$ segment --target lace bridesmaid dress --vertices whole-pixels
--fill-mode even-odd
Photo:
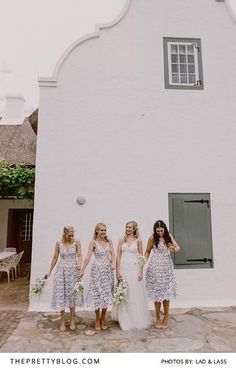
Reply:
[[[139,281],[138,276],[140,269],[137,258],[138,252],[137,241],[135,241],[129,245],[126,241],[122,245],[122,250],[120,270],[121,275],[123,279],[127,281],[128,287],[128,296],[126,305],[120,304],[117,308],[117,318],[119,322],[121,329],[125,331],[129,330],[140,329],[144,329],[151,325],[151,314],[148,308],[148,301],[145,289],[143,280]]]
[[[58,265],[54,276],[53,289],[52,300],[51,305],[51,309],[55,310],[60,311],[74,307],[79,306],[83,306],[84,302],[83,294],[78,297],[78,295],[74,293],[74,287],[78,280],[78,272],[76,259],[77,255],[76,248],[76,244],[74,243],[67,251],[63,244],[60,244],[60,260]]]
[[[146,286],[147,294],[149,298],[156,302],[161,302],[164,300],[169,300],[176,297],[176,282],[174,272],[174,268],[172,260],[170,255],[170,251],[166,245],[159,242],[158,247],[154,245],[153,249],[153,253],[150,260],[146,273]]]
[[[86,298],[86,305],[94,310],[103,309],[112,307],[113,302],[114,280],[114,273],[111,267],[112,267],[110,255],[110,248],[108,242],[104,247],[94,240],[95,244],[94,252],[95,260],[92,266],[90,275],[89,288]]]

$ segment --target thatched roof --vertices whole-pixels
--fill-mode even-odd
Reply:
[[[30,121],[31,126],[36,134],[37,135],[38,118],[38,109],[37,109],[28,117],[29,123]]]
[[[27,118],[26,117],[22,125],[0,125],[0,161],[4,161],[8,163],[17,164],[22,163],[28,165],[35,165],[36,153],[36,135],[31,126]]]

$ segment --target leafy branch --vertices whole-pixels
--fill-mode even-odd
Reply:
[[[33,199],[34,197],[35,169],[27,166],[23,164],[16,165],[10,164],[4,162],[0,162],[0,196],[3,197],[15,196],[20,199]]]

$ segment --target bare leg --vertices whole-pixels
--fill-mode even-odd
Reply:
[[[164,313],[164,317],[162,323],[162,329],[166,329],[168,328],[169,312],[169,305],[170,301],[169,300],[165,300],[163,301]]]
[[[61,331],[65,331],[66,330],[65,325],[65,311],[60,311],[60,315],[61,319],[60,328]]]
[[[99,331],[101,330],[100,317],[100,310],[98,309],[99,310],[95,310],[96,318],[95,324],[95,328],[98,332]]]
[[[107,326],[105,318],[107,310],[107,307],[106,309],[102,309],[101,322],[101,326],[103,330],[107,330],[108,327]]]
[[[75,313],[75,307],[71,307],[70,310],[70,330],[75,330],[75,319],[74,321]]]
[[[156,323],[155,325],[157,329],[161,329],[161,320],[160,316],[161,302],[154,302],[155,308],[156,319]]]

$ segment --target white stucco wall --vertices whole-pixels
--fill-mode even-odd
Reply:
[[[126,16],[115,26],[100,31],[100,37],[89,40],[74,48],[61,65],[57,66],[57,87],[41,86],[38,140],[36,189],[32,273],[32,282],[48,270],[55,242],[60,235],[63,226],[69,224],[74,225],[85,254],[96,223],[100,221],[107,223],[108,232],[116,248],[118,239],[123,235],[126,221],[133,219],[138,221],[144,245],[151,233],[154,221],[160,218],[168,222],[168,192],[210,192],[211,199],[214,269],[175,270],[178,286],[178,296],[172,306],[179,307],[202,306],[224,306],[236,304],[236,296],[234,288],[236,251],[234,240],[236,198],[235,194],[236,174],[232,166],[235,157],[236,77],[236,47],[235,40],[236,26],[224,4],[209,0],[181,0],[177,2],[170,0],[134,0],[131,4]],[[201,91],[183,90],[168,90],[164,88],[163,37],[186,37],[201,38],[205,89]],[[40,302],[31,305],[31,309],[41,310],[49,308],[52,278]],[[78,195],[84,196],[87,202],[80,207],[75,200]]]
[[[7,243],[7,233],[8,217],[8,213],[9,209],[16,209],[14,208],[20,209],[33,208],[33,204],[32,201],[23,200],[15,199],[0,199],[0,251],[2,250],[6,247]]]

